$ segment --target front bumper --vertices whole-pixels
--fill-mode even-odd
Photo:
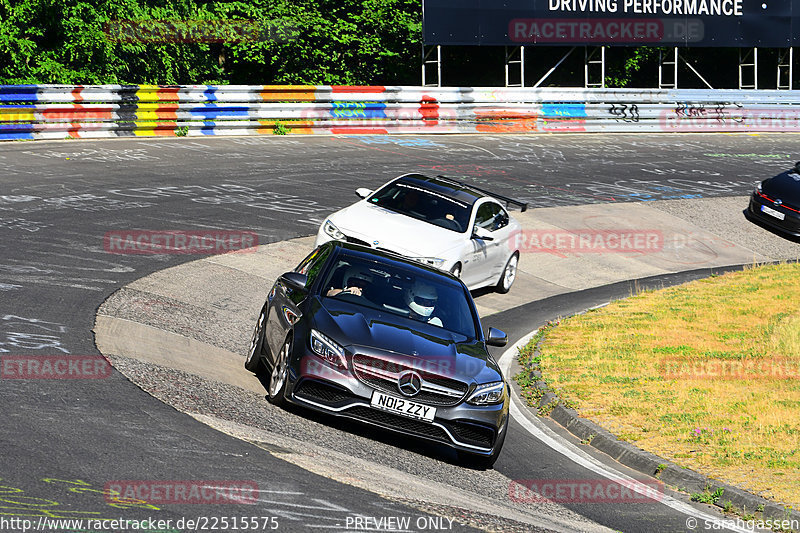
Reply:
[[[379,245],[375,245],[374,242],[367,241],[368,237],[364,235],[354,235],[352,231],[341,230],[344,236],[343,242],[355,244],[375,249],[379,251],[397,254],[410,259],[418,260],[415,256],[407,251],[394,249]],[[460,260],[451,257],[451,254],[447,254],[447,257],[441,257],[445,260],[441,264],[435,265],[425,261],[418,261],[422,264],[435,267],[443,271],[450,272]],[[324,231],[323,226],[320,226],[315,241],[315,248],[331,241],[336,240]]]
[[[290,366],[287,400],[294,404],[336,416],[344,417],[407,435],[444,444],[456,449],[478,455],[491,455],[500,439],[508,413],[508,399],[507,392],[502,403],[488,406],[473,406],[462,402],[454,406],[433,406],[437,409],[434,421],[428,422],[373,408],[370,403],[374,389],[361,381],[348,369],[336,369],[320,360],[316,355],[304,354]]]
[[[781,233],[796,237],[800,237],[800,213],[784,206],[777,206],[771,201],[761,196],[754,192],[751,196],[748,208],[745,212],[746,217],[752,221],[755,221]],[[781,220],[762,211],[762,205],[782,213],[785,219]]]

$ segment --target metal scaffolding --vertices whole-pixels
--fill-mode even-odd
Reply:
[[[657,89],[679,89],[679,66],[687,68],[709,89],[715,89],[685,56],[678,47],[659,48]],[[583,85],[587,88],[604,88],[607,69],[606,50],[610,47],[604,46],[584,46],[584,68]],[[505,46],[504,63],[505,87],[526,87],[525,60],[526,46]],[[738,73],[738,89],[758,89],[759,48],[739,48]],[[442,72],[441,45],[427,45],[422,44],[422,86],[442,87]],[[775,90],[794,90],[794,58],[793,47],[778,50]],[[537,88],[560,67],[578,47],[573,45],[532,87]],[[435,81],[432,79],[435,72]]]
[[[599,88],[605,88],[606,54],[606,46],[592,47],[591,52],[588,46],[584,48],[584,87],[588,88],[592,87]],[[592,81],[592,74],[597,75],[599,67],[599,81]]]
[[[791,47],[781,52],[779,58],[777,68],[777,73],[776,88],[779,90],[793,90],[793,48]],[[786,75],[786,82],[782,81]]]
[[[442,78],[441,77],[441,45],[434,45],[427,47],[423,42],[422,47],[422,63],[421,68],[422,82],[422,86],[428,86],[441,87]],[[435,65],[436,83],[428,83],[427,69],[429,65]],[[429,58],[434,54],[434,59]]]
[[[658,89],[677,89],[678,85],[678,68],[679,58],[678,47],[673,47],[668,54],[659,48],[658,79]]]
[[[505,87],[525,87],[525,46],[519,46],[511,47],[505,46]],[[511,72],[513,70],[517,70],[519,82],[513,82]]]
[[[758,89],[758,48],[755,47],[747,49],[739,48],[738,83],[738,89]]]

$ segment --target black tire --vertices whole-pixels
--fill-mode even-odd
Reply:
[[[263,368],[264,342],[264,333],[266,321],[267,306],[265,304],[260,313],[256,323],[247,356],[244,365],[247,370],[258,374]]]
[[[288,365],[292,347],[292,334],[288,335],[276,357],[275,362],[270,372],[267,399],[272,404],[278,406],[283,406],[286,402],[285,397],[288,381]]]
[[[514,252],[507,262],[495,288],[496,292],[503,294],[508,293],[516,278],[518,266],[519,256],[519,252]]]
[[[461,263],[456,263],[450,271],[451,274],[458,278],[460,278],[462,268]]]

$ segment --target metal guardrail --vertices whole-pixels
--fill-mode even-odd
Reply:
[[[649,90],[643,89],[411,87],[357,86],[210,86],[206,85],[174,86],[104,85],[100,86],[0,85],[0,140],[122,137],[127,136],[161,136],[248,135],[271,134],[282,125],[289,133],[318,134],[590,132],[717,132],[800,131],[800,91],[755,90]]]

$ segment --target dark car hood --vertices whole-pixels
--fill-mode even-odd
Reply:
[[[314,317],[314,326],[344,346],[348,351],[368,354],[405,363],[417,368],[469,382],[474,380],[484,382],[500,379],[500,373],[494,360],[489,355],[482,340],[466,339],[461,335],[438,327],[416,322],[393,314],[351,304],[347,302],[326,298],[323,303],[318,300],[311,306]]]
[[[800,205],[800,176],[792,171],[788,171],[767,179],[762,182],[762,192],[773,199],[780,199],[784,202],[796,206]]]

